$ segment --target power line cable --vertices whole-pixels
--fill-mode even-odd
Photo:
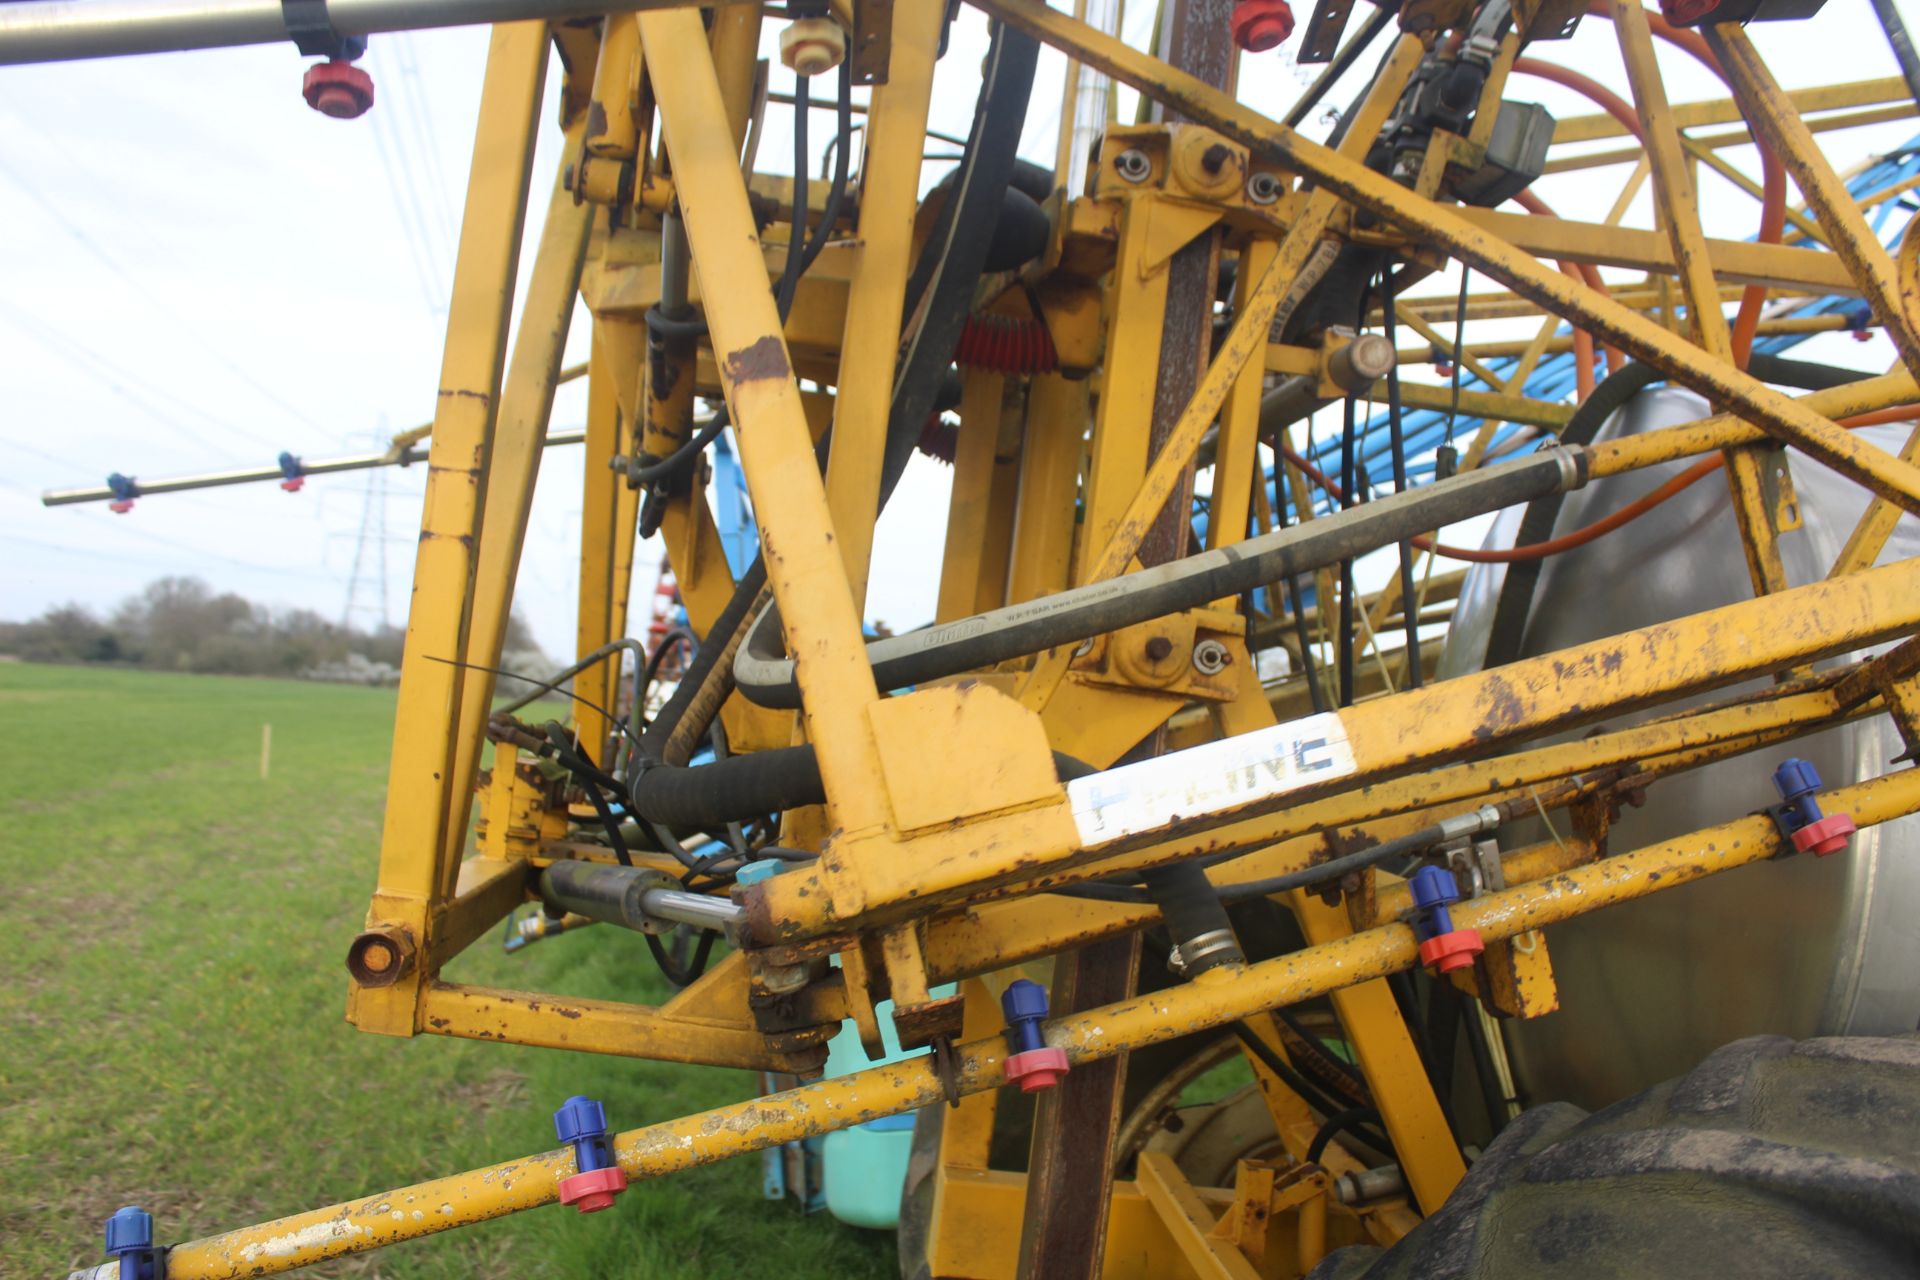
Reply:
[[[322,429],[318,422],[257,379],[243,367],[228,357],[188,318],[170,306],[91,237],[79,229],[76,221],[67,217],[37,188],[29,184],[0,156],[0,176],[4,176],[31,200],[67,235],[124,282],[154,309],[175,322],[183,333],[210,358],[289,415],[315,429]]]

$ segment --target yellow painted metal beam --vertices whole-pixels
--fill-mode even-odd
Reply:
[[[878,697],[826,497],[814,460],[813,442],[772,298],[767,291],[758,233],[738,166],[732,160],[724,106],[699,14],[691,9],[647,12],[639,19],[696,269],[700,276],[709,336],[719,364],[766,556],[768,581],[778,602],[805,701],[805,715],[834,820],[848,831],[885,826],[884,799],[871,784],[881,773],[867,709]]]
[[[1796,113],[1804,114],[1889,103],[1910,103],[1912,93],[1903,78],[1895,76],[1788,91],[1786,98]],[[1732,97],[1670,105],[1672,124],[1681,130],[1710,125],[1738,122],[1745,119],[1738,103]],[[1626,128],[1611,114],[1603,113],[1570,117],[1556,122],[1553,139],[1554,146],[1625,136]]]
[[[468,795],[454,793],[454,744],[465,677],[458,664],[468,652],[472,584],[485,504],[485,478],[493,437],[548,48],[546,24],[532,21],[493,28],[451,300],[448,333],[440,376],[389,776],[378,883],[367,924],[404,930],[419,953],[428,953],[431,910],[443,892],[450,813],[466,814]],[[397,1035],[415,1034],[422,974],[417,969],[389,987],[350,987],[349,1018],[362,1029]]]
[[[177,1245],[168,1259],[170,1280],[227,1280],[281,1272],[555,1202],[558,1181],[576,1171],[572,1152],[552,1150]],[[1392,923],[1270,960],[1218,973],[1222,980],[1196,982],[1054,1020],[1045,1028],[1046,1040],[1080,1064],[1178,1037],[1411,968],[1418,963],[1415,935],[1408,925]],[[931,1058],[923,1056],[619,1134],[613,1143],[616,1160],[632,1179],[657,1177],[941,1102],[947,1092]],[[1756,814],[1456,905],[1454,923],[1498,940],[1768,859],[1785,845],[1769,816]],[[1821,795],[1823,811],[1848,815],[1863,829],[1920,810],[1920,771],[1909,770]],[[998,1086],[1003,1080],[1004,1040],[994,1035],[955,1048],[953,1081],[962,1095]]]
[[[1875,492],[1882,492],[1910,511],[1920,511],[1920,469],[1855,438],[1748,375],[1708,359],[1662,327],[1537,261],[1527,252],[1452,209],[1419,198],[1390,179],[1307,139],[1203,83],[1033,0],[975,0],[987,12],[1100,69],[1152,99],[1175,108],[1249,146],[1259,155],[1309,175],[1325,188],[1486,273],[1547,310],[1576,321],[1602,339],[1714,401],[1742,411],[1776,436]],[[1619,228],[1598,228],[1596,237],[1625,235]]]

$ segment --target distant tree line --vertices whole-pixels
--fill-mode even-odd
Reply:
[[[25,622],[0,622],[0,654],[35,662],[112,664],[181,672],[297,677],[339,669],[350,662],[356,670],[399,670],[405,631],[388,625],[370,633],[342,625],[308,609],[272,609],[230,593],[218,593],[197,577],[160,578],[104,616],[78,604],[59,605]],[[505,648],[514,660],[503,663],[511,669],[543,672],[550,667],[523,621],[517,614],[510,620]]]

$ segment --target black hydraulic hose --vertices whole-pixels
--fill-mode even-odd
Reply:
[[[906,294],[905,317],[922,313],[920,331],[937,324],[947,332],[944,343],[914,344],[942,354],[940,364],[929,372],[924,361],[909,370],[905,360],[896,379],[888,430],[888,455],[882,478],[881,506],[885,505],[906,466],[934,397],[964,321],[979,270],[965,271],[966,262],[983,262],[993,226],[988,211],[1001,207],[1000,188],[967,181],[947,203],[923,254]],[[731,691],[735,657],[748,623],[761,606],[766,579],[764,559],[758,553],[721,614],[710,627],[692,667],[643,738],[644,751],[653,761],[682,766]],[[1037,43],[1001,25],[996,28],[967,151],[960,167],[963,173],[990,167],[1010,173],[1030,93]],[[921,308],[921,293],[936,274],[936,260],[952,259],[954,270],[939,270],[935,295]],[[849,98],[843,92],[843,132],[850,131]],[[816,451],[823,464],[831,430]]]
[[[1250,1028],[1242,1022],[1233,1022],[1230,1027],[1247,1051],[1313,1108],[1325,1114],[1333,1114],[1340,1110],[1339,1104],[1316,1085],[1298,1072],[1285,1059],[1275,1052]]]
[[[1489,635],[1484,667],[1489,670],[1520,658],[1535,591],[1546,560],[1532,559],[1507,564]],[[1589,446],[1608,419],[1646,388],[1667,376],[1644,362],[1630,362],[1603,380],[1575,410],[1559,438],[1565,445]],[[1764,381],[1806,391],[1822,390],[1858,381],[1866,376],[1861,371],[1755,353],[1749,359],[1748,372]],[[1542,495],[1529,503],[1517,533],[1515,545],[1524,546],[1550,540],[1562,508],[1564,493]]]
[[[1227,963],[1240,964],[1245,960],[1224,904],[1202,867],[1192,861],[1159,867],[1142,873],[1145,896],[1158,907],[1176,949],[1195,946],[1196,954],[1182,956],[1180,976],[1189,979],[1208,969]]]
[[[931,628],[873,642],[867,650],[881,689],[898,689],[1111,632],[1357,556],[1403,538],[1585,483],[1587,462],[1584,450],[1556,448],[1454,477],[1232,545]],[[735,659],[735,678],[744,695],[762,705],[787,709],[800,705],[790,660],[780,656],[777,632],[763,614]]]
[[[665,827],[683,828],[715,826],[762,817],[769,813],[823,804],[827,800],[813,745],[805,744],[729,757],[694,768],[642,765],[628,784],[632,810]],[[1055,768],[1064,776],[1087,769],[1083,763],[1055,752]]]
[[[1359,1140],[1391,1155],[1391,1145],[1381,1146],[1387,1140],[1376,1130],[1366,1130],[1361,1127],[1370,1121],[1377,1126],[1380,1121],[1379,1113],[1371,1107],[1361,1107],[1342,1111],[1329,1117],[1316,1133],[1305,1154],[1305,1163],[1316,1164],[1332,1141],[1340,1132],[1352,1132]]]

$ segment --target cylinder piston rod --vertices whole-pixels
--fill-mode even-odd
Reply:
[[[648,869],[569,860],[555,863],[541,872],[538,893],[549,908],[649,933],[660,933],[676,924],[724,932],[740,922],[744,910],[731,900],[685,891],[673,877]]]

